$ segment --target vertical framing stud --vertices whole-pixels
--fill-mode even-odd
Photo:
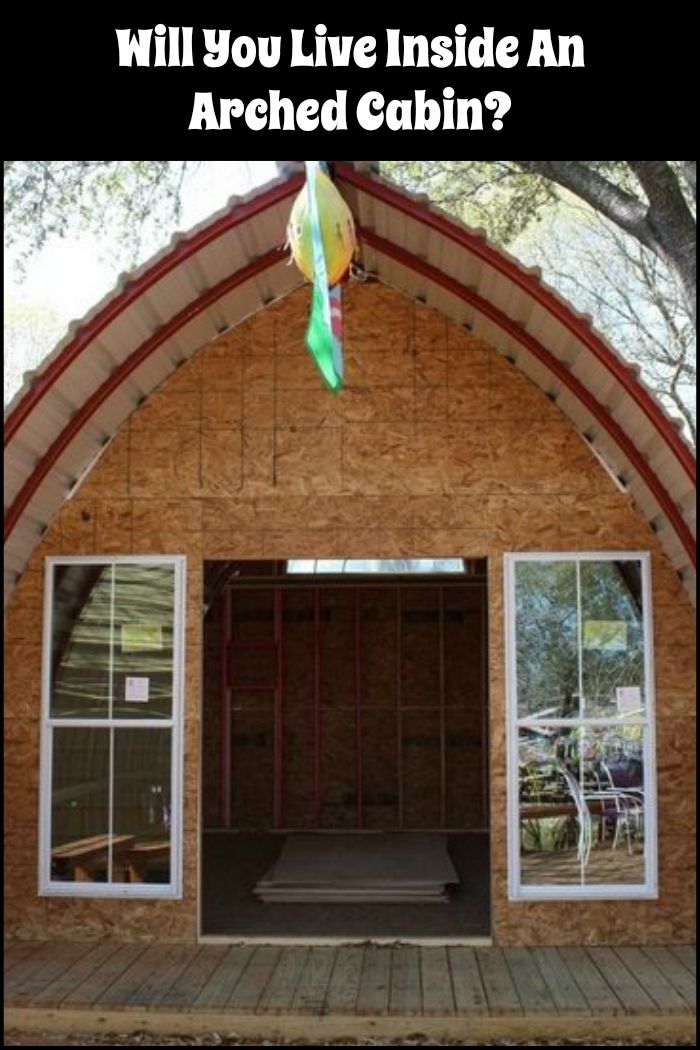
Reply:
[[[403,724],[402,701],[402,588],[397,585],[396,590],[396,700],[397,722],[397,769],[398,791],[398,829],[403,831],[404,823],[404,793],[403,762]]]
[[[440,711],[440,827],[446,827],[447,785],[446,742],[445,680],[445,635],[444,588],[440,585],[438,589],[439,601],[439,636],[438,640],[439,652],[439,689]]]
[[[231,690],[232,670],[229,665],[233,657],[231,644],[232,640],[232,615],[233,595],[230,587],[225,587],[223,595],[221,617],[220,647],[221,657],[221,750],[220,799],[222,826],[230,830],[232,820],[231,803],[232,773],[232,701]]]
[[[356,587],[355,592],[355,739],[356,765],[356,788],[357,828],[363,828],[363,768],[362,735],[361,684],[362,665],[361,656],[361,646],[362,642],[361,629],[361,614],[360,589]]]
[[[490,767],[489,726],[489,647],[488,624],[488,602],[489,588],[487,583],[479,588],[481,614],[480,619],[481,633],[480,642],[482,657],[482,675],[480,697],[482,721],[481,744],[482,778],[482,809],[483,827],[488,830],[489,824],[489,773]]]
[[[313,821],[319,829],[322,824],[322,811],[323,805],[321,775],[321,759],[322,737],[321,713],[321,632],[320,595],[319,587],[315,587],[313,592],[314,596],[314,704],[313,713],[314,735],[313,772]]]
[[[274,699],[273,730],[274,765],[273,784],[273,825],[276,830],[285,826],[285,755],[286,739],[284,653],[284,589],[278,586],[272,589],[274,629],[274,641],[276,648],[276,669]]]

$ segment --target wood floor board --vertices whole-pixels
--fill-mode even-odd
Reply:
[[[379,1015],[388,1013],[391,973],[391,947],[385,946],[368,945],[365,949],[361,976],[356,1005],[356,1013],[363,1015]]]
[[[493,1015],[523,1014],[522,1005],[508,967],[502,950],[498,948],[476,948],[475,952],[490,1011]]]
[[[455,1013],[455,1005],[452,987],[452,979],[446,947],[421,947],[421,979],[423,999],[423,1014],[428,1015],[451,1016]]]
[[[450,946],[448,950],[452,979],[452,983],[456,1012],[460,1015],[476,1014],[481,1015],[488,1013],[488,1003],[474,949],[469,947],[461,946]]]
[[[392,948],[391,973],[389,1004],[389,1013],[393,1015],[406,1016],[413,1016],[422,1014],[421,969],[420,947],[410,945],[397,945]]]
[[[356,1010],[363,967],[365,949],[363,946],[345,945],[339,947],[336,956],[334,969],[329,982],[326,997],[325,1009],[327,1014],[354,1014]]]
[[[253,952],[252,945],[235,945],[230,947],[218,965],[213,971],[195,999],[193,1005],[197,1009],[209,1009],[222,1008],[226,1003],[250,958]]]
[[[264,992],[266,986],[273,973],[282,952],[281,947],[263,945],[256,947],[225,1005],[227,1010],[235,1012],[254,1012]]]
[[[587,949],[587,953],[617,997],[622,1003],[627,1013],[632,1015],[637,1014],[654,1013],[657,1009],[656,1005],[644,990],[636,978],[621,961],[612,948],[595,946]]]

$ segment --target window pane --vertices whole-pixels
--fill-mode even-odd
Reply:
[[[583,561],[580,566],[582,633],[582,680],[586,717],[599,717],[640,715],[644,707],[644,648],[641,587],[641,564],[637,561]]]
[[[53,730],[51,857],[51,878],[57,881],[106,881],[109,819],[109,729],[81,728],[57,728]]]
[[[464,573],[464,561],[460,558],[442,558],[440,559],[327,559],[311,560],[307,559],[289,560],[287,564],[287,573],[356,573],[360,574],[379,573],[419,573],[428,574],[444,572],[457,573]]]
[[[519,741],[519,805],[521,882],[523,886],[571,885],[641,885],[645,884],[644,823],[645,784],[643,752],[643,726],[622,726],[600,728],[540,727],[521,730]]]
[[[114,786],[113,819],[115,836],[122,837],[114,859],[114,882],[165,883],[170,882],[171,772],[171,734],[170,729],[114,729]]]
[[[518,717],[578,717],[579,711],[578,626],[576,564],[570,561],[549,561],[545,562],[523,561],[515,564],[516,665],[518,707]]]
[[[170,565],[119,564],[115,564],[114,633],[114,666],[113,671],[114,717],[133,718],[172,717],[173,673],[174,566]]]
[[[112,566],[71,564],[54,566],[51,654],[51,685],[50,708],[52,717],[109,717],[110,671]]]

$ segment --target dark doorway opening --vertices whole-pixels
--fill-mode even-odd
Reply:
[[[468,937],[489,935],[486,562],[475,560],[456,573],[289,573],[285,562],[212,562],[205,565],[203,760],[202,934],[228,936]],[[447,849],[460,878],[447,904],[337,904],[260,903],[252,890],[276,859],[286,836],[301,832],[336,833],[433,832],[447,836]]]

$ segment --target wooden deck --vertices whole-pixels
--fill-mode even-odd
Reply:
[[[28,1031],[117,1032],[148,1031],[171,1035],[211,1031],[268,1039],[280,1035],[318,1040],[366,1035],[395,1036],[419,1033],[440,1037],[515,1038],[693,1038],[695,1021],[695,948],[691,946],[519,948],[395,945],[292,946],[215,944],[198,946],[174,944],[136,945],[106,941],[95,943],[13,942],[5,947],[5,1027]]]

